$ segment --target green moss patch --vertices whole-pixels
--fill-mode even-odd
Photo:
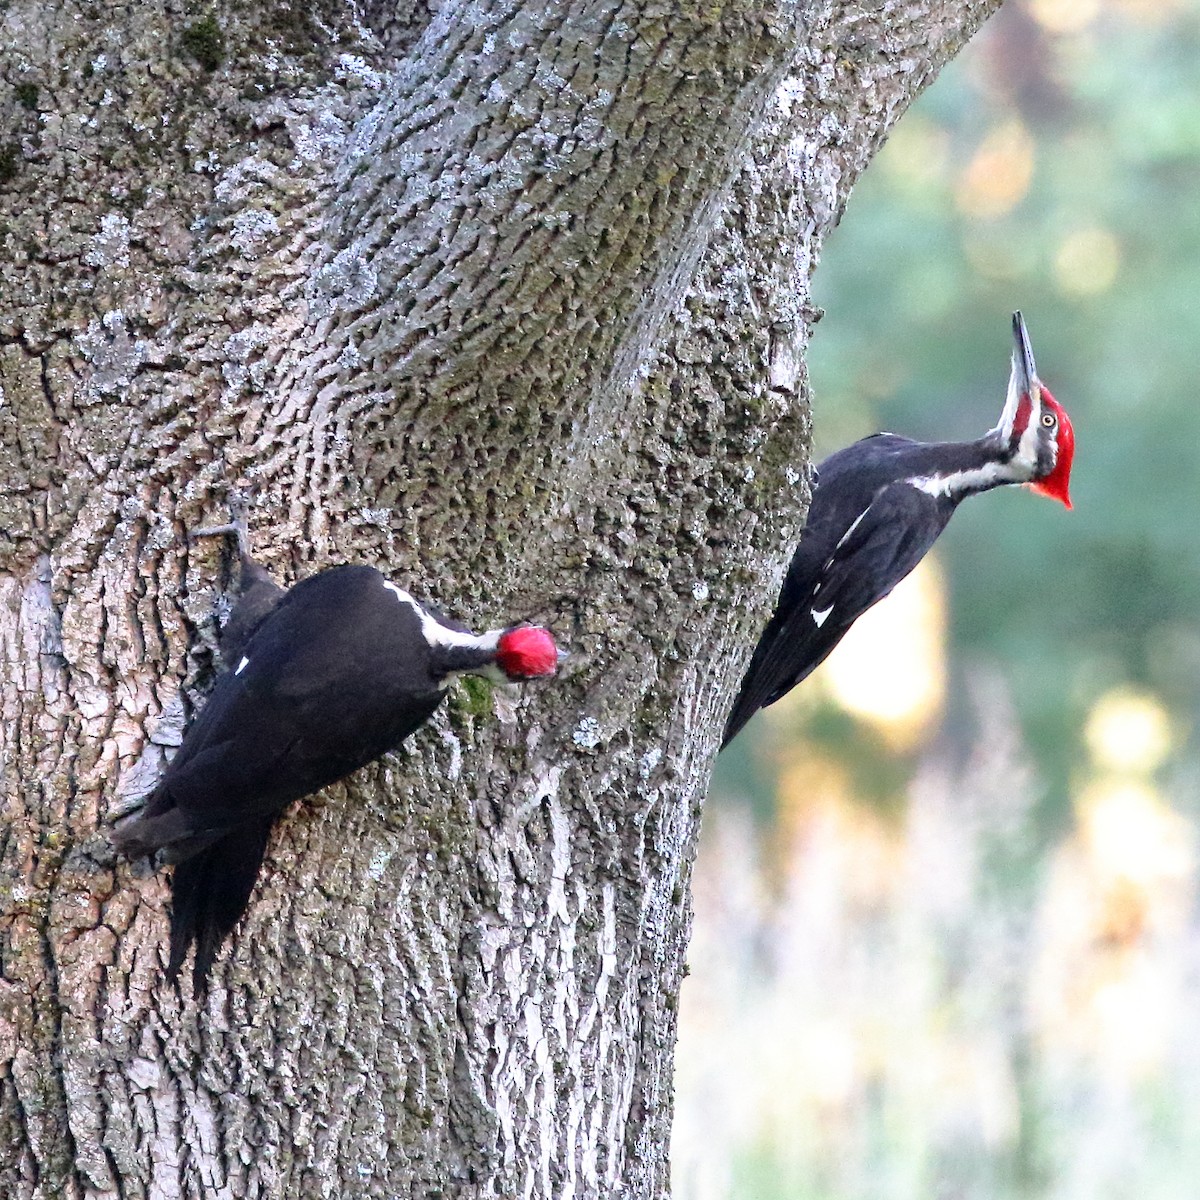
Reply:
[[[184,50],[207,71],[215,71],[224,59],[225,43],[224,36],[220,26],[214,17],[209,15],[189,25],[184,31],[181,39]]]

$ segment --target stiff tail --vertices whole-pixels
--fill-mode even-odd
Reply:
[[[754,660],[724,727],[720,750],[724,750],[756,713],[780,700],[823,662],[841,637],[841,632],[837,638],[815,655],[805,667],[782,684],[756,674]]]
[[[751,679],[749,673],[727,719],[723,732],[720,750],[724,750],[756,713],[779,698],[779,694],[769,694],[762,685],[762,681]]]
[[[273,815],[239,826],[197,854],[175,865],[173,875],[169,978],[176,979],[190,947],[194,942],[193,991],[199,995],[219,949],[246,910],[264,855],[274,819]]]
[[[742,703],[739,695],[739,700],[727,719],[719,749],[723,751],[754,714],[758,708]]]
[[[724,727],[720,749],[724,750],[756,713],[779,697],[787,688],[780,689],[773,681],[764,659],[763,647],[770,644],[765,633],[763,639],[756,649]]]

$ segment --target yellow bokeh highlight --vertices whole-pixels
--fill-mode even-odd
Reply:
[[[797,845],[819,843],[838,860],[840,886],[853,904],[864,907],[881,904],[901,869],[899,860],[900,848],[894,831],[879,813],[857,803],[853,781],[847,767],[828,755],[812,752],[811,747],[799,742],[783,757],[777,781],[779,828],[776,848],[784,857],[791,855]]]
[[[911,113],[890,132],[886,147],[877,160],[880,170],[903,188],[918,196],[940,182],[947,173],[950,165],[951,141],[949,133],[944,127],[918,113]]]
[[[1048,32],[1056,34],[1068,34],[1079,33],[1092,23],[1099,14],[1101,6],[1099,0],[1026,0],[1027,9],[1039,25]]]
[[[1170,948],[1185,938],[1193,901],[1196,855],[1194,829],[1148,781],[1109,773],[1085,785],[1076,802],[1077,829],[1056,855],[1050,885],[1043,900],[1042,947],[1031,983],[1031,1004],[1036,1026],[1049,1053],[1091,1060],[1113,1079],[1149,1078],[1163,1068],[1179,997]]]
[[[1035,143],[1026,126],[1016,117],[999,125],[987,135],[961,174],[956,189],[956,203],[962,213],[973,218],[996,218],[1006,215],[1026,196],[1033,176],[1035,153]]]
[[[1106,229],[1093,227],[1075,231],[1067,235],[1060,244],[1055,255],[1054,266],[1055,277],[1059,290],[1068,295],[1083,296],[1099,294],[1109,290],[1115,282],[1119,271],[1121,256],[1120,246],[1114,235]]]
[[[1171,886],[1188,878],[1195,862],[1190,824],[1163,801],[1155,787],[1143,781],[1106,777],[1087,786],[1078,799],[1079,831],[1091,868],[1113,888],[1116,881],[1120,881],[1114,892],[1121,906],[1130,906],[1129,886],[1145,894],[1147,911],[1152,907],[1152,895],[1163,882]]]
[[[1111,771],[1150,774],[1162,764],[1171,750],[1173,739],[1170,715],[1162,703],[1150,693],[1127,688],[1117,688],[1103,695],[1092,708],[1085,729],[1085,740],[1092,758],[1098,767]]]
[[[826,692],[848,712],[877,729],[895,749],[908,750],[921,742],[942,712],[946,688],[945,626],[946,622],[944,583],[935,559],[930,555],[883,600],[858,619],[818,673]]]

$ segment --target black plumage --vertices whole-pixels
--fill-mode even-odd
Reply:
[[[923,443],[892,434],[875,434],[831,455],[817,467],[806,525],[771,617],[756,648],[724,730],[722,746],[727,745],[759,709],[777,701],[812,672],[824,660],[858,618],[893,589],[929,551],[964,497],[1006,484],[1027,483],[1070,506],[1068,487],[1075,441],[1069,418],[1038,379],[1020,313],[1014,315],[1015,349],[1008,398],[998,426],[980,439],[968,442]]]
[[[780,699],[825,659],[858,617],[886,595],[918,563],[944,529],[959,501],[948,496],[934,497],[894,478],[892,472],[905,469],[914,451],[934,449],[894,435],[879,434],[833,455],[819,466],[805,531],[788,571],[775,610],[757,646],[724,733],[723,745],[728,743],[756,711]],[[814,619],[813,613],[828,613],[821,623]]]
[[[178,973],[191,943],[196,942],[195,980],[202,983],[219,948],[247,906],[276,816],[291,802],[335,782],[393,748],[429,718],[445,696],[450,674],[468,670],[516,680],[552,673],[557,658],[548,632],[528,626],[476,636],[435,616],[371,567],[348,565],[325,570],[283,593],[251,559],[249,572],[243,567],[244,597],[232,613],[221,642],[226,669],[141,813],[113,833],[115,841],[129,856],[160,851],[174,864],[170,975]]]

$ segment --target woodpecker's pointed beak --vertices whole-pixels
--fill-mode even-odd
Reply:
[[[1011,371],[1004,408],[993,432],[1004,442],[1009,441],[1018,422],[1018,413],[1023,396],[1028,396],[1032,405],[1037,406],[1041,385],[1037,373],[1030,341],[1021,313],[1017,311],[1013,315],[1012,323],[1014,342]]]
[[[1037,373],[1030,340],[1021,312],[1015,311],[1012,323],[1014,340],[1013,363],[1013,381],[1018,395],[1028,395],[1034,400],[1034,387],[1040,384]]]

